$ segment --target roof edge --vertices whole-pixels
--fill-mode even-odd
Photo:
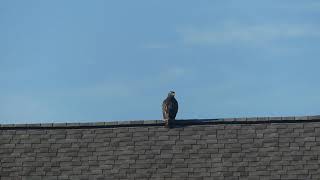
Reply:
[[[161,120],[140,120],[136,121],[122,121],[100,122],[76,123],[48,123],[26,124],[0,124],[0,129],[72,129],[95,128],[104,128],[127,127],[152,126],[163,126],[164,122]],[[222,124],[250,124],[273,123],[290,123],[313,122],[320,122],[320,115],[315,116],[294,116],[272,117],[258,117],[236,118],[232,118],[210,119],[183,119],[177,120],[173,123],[177,126],[191,125]]]

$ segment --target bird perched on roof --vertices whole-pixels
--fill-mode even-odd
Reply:
[[[165,122],[165,126],[171,128],[174,121],[177,113],[178,111],[178,103],[174,96],[175,96],[175,92],[173,91],[171,91],[168,93],[168,97],[163,101],[162,106],[163,118]]]

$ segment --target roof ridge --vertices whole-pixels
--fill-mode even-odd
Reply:
[[[93,128],[103,128],[126,127],[149,126],[161,126],[165,123],[161,120],[136,120],[134,121],[109,121],[77,123],[42,123],[20,124],[0,124],[0,129],[72,129]],[[190,125],[194,125],[217,124],[250,124],[273,123],[287,123],[310,122],[320,122],[320,114],[315,116],[292,116],[270,117],[256,117],[234,118],[229,118],[207,119],[177,119],[174,124],[177,126]]]

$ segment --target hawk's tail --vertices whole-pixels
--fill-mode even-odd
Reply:
[[[169,128],[173,128],[174,127],[174,123],[175,119],[169,119],[165,121],[165,127]]]

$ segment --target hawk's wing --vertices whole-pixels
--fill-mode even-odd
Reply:
[[[169,106],[168,110],[169,108],[169,118],[171,119],[175,119],[176,115],[178,111],[178,103],[175,98],[172,98],[171,102],[170,102]]]

